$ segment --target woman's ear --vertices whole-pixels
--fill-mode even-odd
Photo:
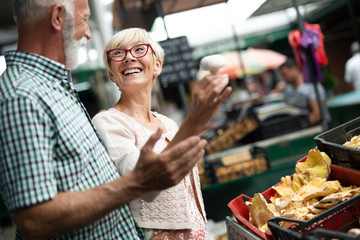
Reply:
[[[61,31],[63,28],[65,24],[66,18],[66,10],[63,5],[59,4],[55,4],[51,10],[51,25],[53,29],[57,31]]]
[[[158,59],[156,62],[154,69],[154,73],[156,73],[156,77],[159,76],[162,70],[162,61]]]
[[[115,82],[115,79],[112,73],[110,72],[112,71],[108,71],[108,75],[109,75],[111,81],[114,82]]]

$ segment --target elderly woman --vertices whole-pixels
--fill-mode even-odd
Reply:
[[[125,174],[133,169],[137,163],[141,148],[153,133],[162,130],[162,137],[154,146],[153,151],[158,154],[166,148],[170,148],[178,142],[193,135],[198,135],[204,128],[219,107],[231,93],[231,88],[227,86],[229,78],[225,75],[210,75],[204,78],[194,89],[188,115],[179,129],[174,121],[156,112],[151,111],[151,91],[157,76],[161,73],[164,56],[164,52],[160,45],[153,41],[144,29],[132,28],[118,32],[108,43],[104,52],[104,61],[109,73],[110,79],[121,89],[121,97],[113,107],[96,115],[93,119],[95,125],[120,174]],[[197,167],[192,170],[178,185],[163,191],[149,194],[130,203],[130,207],[135,220],[143,230],[148,239],[206,239],[207,234],[205,227],[206,218],[204,210]]]

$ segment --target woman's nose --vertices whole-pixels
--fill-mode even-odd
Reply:
[[[128,61],[132,61],[136,60],[136,58],[132,56],[133,55],[129,52],[127,52],[124,60],[125,62]]]

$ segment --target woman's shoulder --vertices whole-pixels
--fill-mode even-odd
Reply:
[[[99,125],[103,125],[107,124],[110,125],[114,124],[119,125],[125,125],[130,122],[129,121],[125,115],[113,108],[108,108],[110,109],[100,111],[100,112],[95,115],[92,119],[93,123],[97,126]]]
[[[97,123],[105,121],[109,118],[111,118],[111,113],[110,109],[106,109],[108,110],[102,110],[99,112],[94,116],[93,115],[92,121],[95,123]]]
[[[167,128],[168,126],[178,128],[178,126],[176,122],[172,119],[164,115],[154,111],[152,113],[163,122],[166,126]]]

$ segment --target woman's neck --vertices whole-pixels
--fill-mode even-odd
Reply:
[[[123,91],[121,94],[121,98],[119,100],[115,105],[114,108],[130,116],[139,122],[146,124],[152,121],[151,104],[151,92],[149,97],[148,94],[144,94],[130,95],[127,93]]]
[[[163,124],[157,117],[152,114],[151,109],[151,96],[146,98],[137,96],[137,98],[129,97],[129,95],[122,93],[121,97],[117,104],[114,105],[114,108],[126,114],[131,117],[137,122],[146,128],[150,130],[155,132],[159,128],[161,128],[163,133],[167,132],[166,128]]]

